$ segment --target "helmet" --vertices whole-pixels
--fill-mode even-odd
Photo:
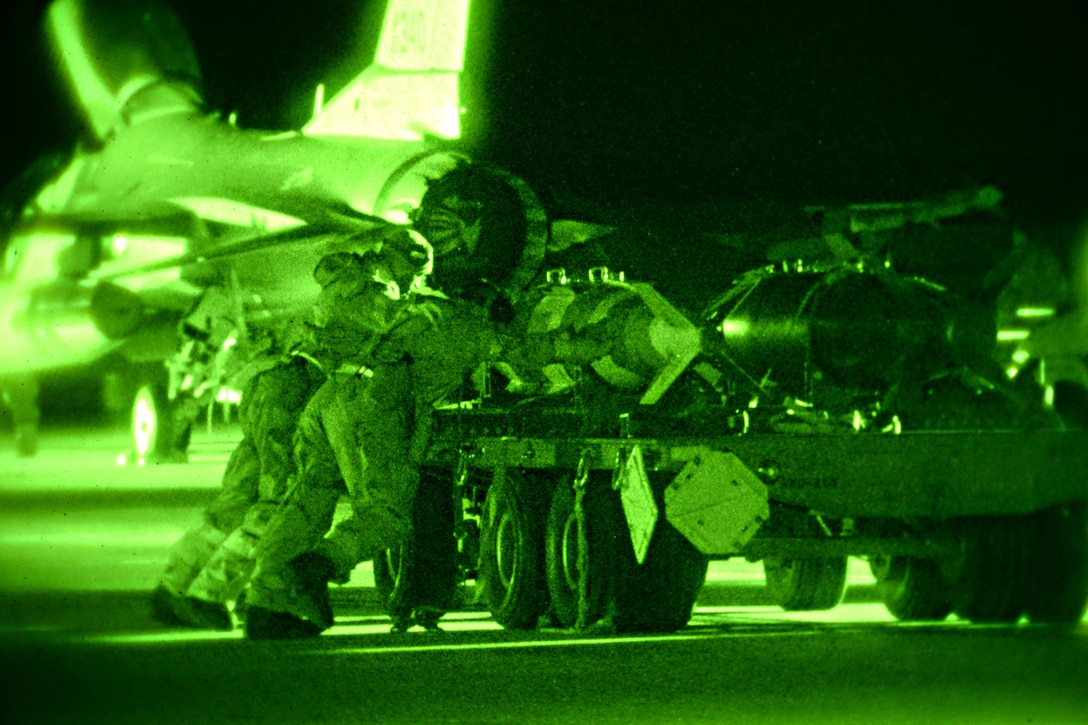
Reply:
[[[485,166],[466,164],[451,171],[431,183],[413,219],[414,228],[426,237],[434,248],[435,268],[430,280],[433,285],[449,292],[460,292],[477,283],[491,283],[514,295],[527,284],[542,261],[547,235],[547,217],[536,196],[523,181],[505,171]]]

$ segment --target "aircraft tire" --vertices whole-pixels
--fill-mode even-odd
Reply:
[[[158,382],[146,382],[138,387],[133,398],[131,418],[131,427],[135,457],[141,462],[158,462],[169,458],[172,451],[174,438],[173,419],[165,385]]]

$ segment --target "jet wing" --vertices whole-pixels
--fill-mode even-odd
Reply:
[[[15,341],[0,356],[0,372],[39,371],[87,363],[124,345],[123,356],[149,362],[175,353],[157,340],[176,340],[177,325],[214,286],[238,303],[243,325],[299,314],[311,304],[318,291],[311,275],[319,257],[376,223],[406,223],[432,183],[465,161],[462,156],[434,139],[456,139],[460,133],[459,75],[463,67],[469,0],[389,0],[373,62],[327,105],[319,98],[313,120],[301,131],[248,129],[205,108],[200,70],[187,35],[166,4],[153,0],[104,3],[93,0],[52,0],[43,25],[60,75],[83,114],[85,139],[29,200],[20,199],[0,276],[0,332]]]

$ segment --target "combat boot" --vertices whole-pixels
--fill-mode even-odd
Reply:
[[[283,612],[278,612],[255,605],[248,605],[246,609],[246,615],[244,631],[247,638],[255,640],[270,640],[314,638],[320,635],[324,629],[316,624]]]
[[[225,605],[191,596],[187,596],[182,599],[178,613],[186,625],[202,629],[211,629],[223,631],[231,631],[235,627],[229,611]]]
[[[392,621],[391,633],[399,634],[407,632],[417,626],[431,633],[444,633],[438,622],[445,613],[443,609],[431,606],[420,606],[410,610],[390,614]]]
[[[412,618],[415,624],[432,633],[444,633],[444,631],[439,625],[439,621],[446,612],[442,609],[437,607],[424,605],[414,608],[412,612]]]
[[[156,621],[168,626],[184,626],[186,622],[181,615],[183,597],[173,593],[166,585],[161,584],[151,593],[150,602],[151,618]]]
[[[396,634],[408,632],[414,624],[411,612],[391,615],[392,623],[390,632]]]
[[[325,629],[332,626],[334,619],[328,588],[328,584],[336,575],[334,563],[330,558],[316,552],[307,552],[295,558],[289,563],[289,567],[294,575],[297,588],[296,592],[300,599],[304,601],[313,608],[313,622]]]

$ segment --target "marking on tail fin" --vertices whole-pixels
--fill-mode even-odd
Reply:
[[[308,135],[357,136],[418,142],[430,135],[452,139],[460,136],[459,75],[463,68],[469,0],[389,0],[374,62],[317,112],[302,131]]]
[[[375,63],[390,69],[409,71],[451,71],[458,72],[462,70],[467,23],[469,0],[390,0],[383,26]]]

